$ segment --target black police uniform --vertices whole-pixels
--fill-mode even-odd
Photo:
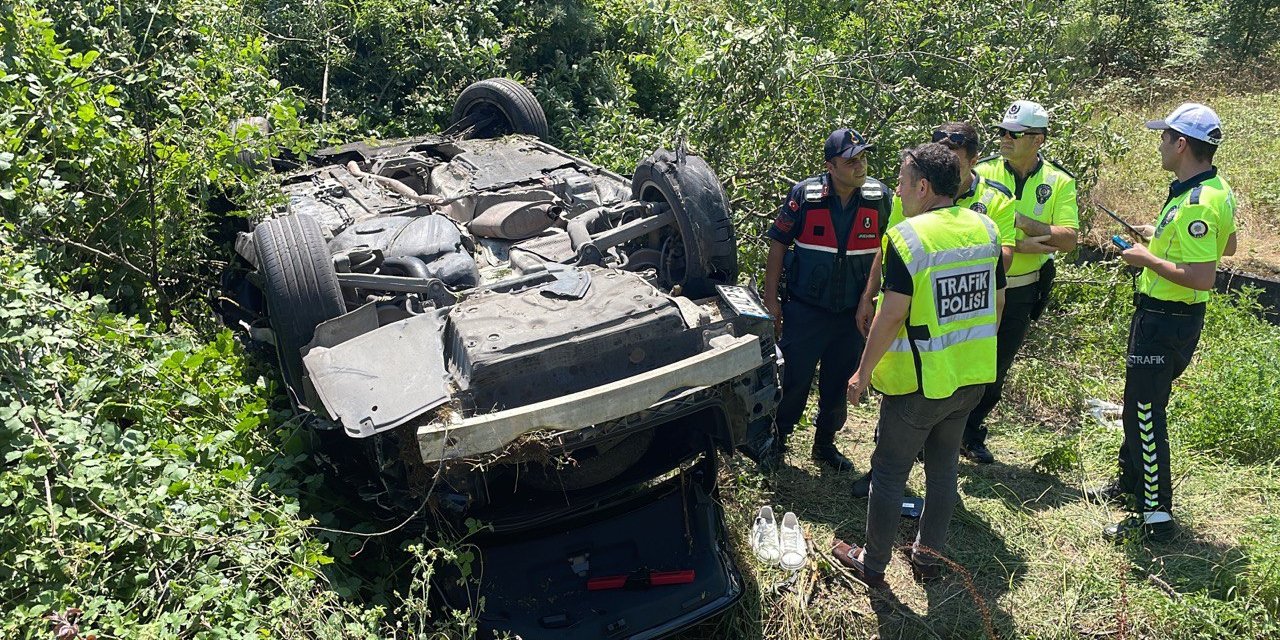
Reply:
[[[805,179],[793,187],[766,236],[790,247],[784,263],[783,333],[779,343],[784,359],[781,403],[777,406],[776,425],[783,446],[803,413],[815,371],[819,366],[819,409],[815,424],[815,447],[831,444],[848,416],[845,397],[847,385],[860,360],[865,340],[856,328],[855,314],[891,212],[892,194],[882,182],[869,177],[846,206],[836,194],[828,174]]]

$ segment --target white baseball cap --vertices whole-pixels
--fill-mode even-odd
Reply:
[[[1024,131],[1032,128],[1047,129],[1049,121],[1049,113],[1038,103],[1027,100],[1020,100],[1015,102],[1005,111],[1002,122],[997,127],[1010,131]]]
[[[1145,126],[1149,129],[1160,130],[1172,129],[1184,135],[1210,144],[1217,145],[1221,142],[1222,136],[1221,121],[1216,113],[1210,107],[1197,103],[1184,103],[1179,106],[1164,120],[1155,120],[1146,122]]]

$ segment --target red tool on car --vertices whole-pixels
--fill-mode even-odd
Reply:
[[[695,575],[694,570],[658,571],[651,571],[645,568],[626,575],[619,575],[590,578],[587,584],[588,591],[594,591],[616,589],[644,589],[654,586],[658,586],[690,583],[694,581]]]

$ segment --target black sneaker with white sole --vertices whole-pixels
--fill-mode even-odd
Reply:
[[[1123,520],[1103,528],[1103,537],[1118,544],[1129,542],[1140,542],[1144,541],[1163,542],[1173,538],[1177,530],[1175,523],[1171,520],[1153,523],[1147,523],[1142,515],[1133,515]]]

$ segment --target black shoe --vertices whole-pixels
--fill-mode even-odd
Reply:
[[[983,443],[975,443],[971,444],[962,444],[960,448],[960,453],[966,458],[978,464],[990,464],[995,461],[994,456]]]
[[[786,446],[774,441],[771,445],[764,450],[756,461],[759,469],[763,473],[767,475],[771,475],[777,472],[784,464],[786,450]]]
[[[915,554],[910,546],[904,546],[899,548],[903,556],[908,562],[911,568],[913,577],[916,582],[923,584],[933,582],[942,578],[943,563],[939,562],[924,562],[917,559]]]
[[[869,495],[871,483],[871,472],[869,471],[854,481],[852,487],[852,495],[856,498],[867,498]]]
[[[1125,506],[1129,493],[1122,489],[1118,481],[1114,481],[1106,485],[1089,488],[1084,491],[1084,496],[1089,500],[1100,503],[1108,503],[1117,506]]]
[[[831,467],[838,472],[852,471],[854,467],[853,463],[838,450],[834,444],[815,444],[811,451],[813,460]]]
[[[1103,529],[1103,537],[1115,543],[1120,544],[1131,541],[1149,541],[1162,542],[1171,539],[1176,533],[1176,526],[1172,520],[1147,524],[1141,515],[1133,515],[1117,523],[1108,526]]]

